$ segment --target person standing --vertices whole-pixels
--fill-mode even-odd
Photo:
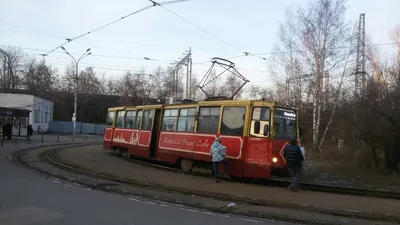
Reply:
[[[228,164],[226,160],[225,161],[226,153],[226,147],[221,144],[221,142],[220,138],[216,138],[210,149],[210,153],[212,157],[212,160],[214,168],[214,175],[216,179],[216,183],[218,183],[220,182],[218,177],[219,175],[219,165],[222,164],[224,165],[224,173],[226,173]]]
[[[31,138],[33,134],[33,130],[32,125],[29,124],[27,128],[27,136],[28,144],[31,140]]]
[[[291,141],[290,139],[290,145],[286,146],[284,150],[284,156],[286,160],[287,166],[289,170],[292,180],[292,184],[288,187],[293,191],[298,191],[299,189],[299,184],[302,173],[302,169],[304,157],[303,156],[301,148],[296,144],[296,140],[292,139]]]

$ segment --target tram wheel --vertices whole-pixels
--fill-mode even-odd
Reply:
[[[190,172],[192,171],[194,166],[194,162],[191,160],[186,159],[182,159],[180,162],[181,168],[184,172]]]

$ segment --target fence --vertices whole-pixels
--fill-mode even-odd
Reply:
[[[89,134],[100,135],[104,135],[105,128],[105,124],[98,124],[88,123],[76,122],[76,133],[79,134]],[[52,133],[72,133],[73,129],[73,122],[67,121],[50,121],[48,131]]]

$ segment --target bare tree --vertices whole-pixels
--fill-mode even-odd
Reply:
[[[3,49],[0,53],[0,87],[4,93],[11,92],[21,87],[23,79],[23,60],[24,60],[22,51],[19,49],[9,47],[11,48]]]
[[[240,78],[239,78],[234,74],[232,73],[228,75],[226,80],[223,85],[219,87],[221,95],[228,97],[229,97],[233,94],[242,86],[243,82]],[[243,89],[242,89],[235,95],[234,99],[239,99],[241,96],[243,92]],[[218,85],[217,83],[216,85]]]
[[[44,60],[37,62],[35,58],[31,60],[24,66],[26,67],[24,73],[25,74],[23,82],[25,87],[29,92],[30,94],[37,95],[43,94],[44,92],[54,90],[55,86],[56,78],[55,73],[56,71],[50,66],[46,64]]]
[[[78,79],[78,93],[85,94],[94,94],[99,95],[103,93],[104,92],[103,87],[101,82],[97,77],[92,67],[88,67],[84,69],[86,70],[80,72]]]
[[[298,8],[295,13],[290,9],[288,10],[285,23],[281,25],[280,32],[280,44],[278,48],[282,52],[281,56],[285,59],[280,69],[275,69],[275,71],[283,71],[289,74],[284,81],[291,78],[296,81],[298,87],[293,90],[301,93],[307,86],[301,85],[302,75],[309,74],[310,78],[312,99],[313,103],[313,151],[319,151],[319,144],[321,140],[320,132],[321,112],[326,97],[329,93],[326,92],[329,82],[340,79],[342,73],[339,72],[346,62],[348,52],[345,50],[351,34],[349,26],[345,21],[345,11],[344,0],[312,0],[307,8]],[[301,94],[294,98],[299,101],[302,97]],[[326,81],[328,73],[330,80]],[[333,78],[334,74],[339,76]]]
[[[249,88],[249,95],[250,99],[254,100],[262,98],[261,97],[261,89],[260,87],[255,85],[251,85]]]

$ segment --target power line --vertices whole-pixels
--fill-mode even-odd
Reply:
[[[132,69],[117,68],[105,67],[98,67],[91,64],[81,64],[84,65],[89,66],[96,69],[108,70],[115,71],[132,71]],[[254,72],[264,73],[268,73],[270,71],[264,70],[249,69],[245,68],[237,68],[238,70]],[[67,63],[62,63],[60,62],[62,61],[57,61],[61,63],[47,62],[50,64],[62,65],[69,64]],[[198,66],[210,67],[207,65],[202,65],[201,64]]]
[[[53,35],[48,33],[36,30],[22,26],[10,23],[4,21],[0,21],[0,23],[10,26],[16,27],[22,29],[27,30],[33,33],[37,33],[43,35],[41,36],[46,36],[55,38],[60,39],[66,39],[60,36]]]
[[[174,60],[170,60],[156,59],[148,57],[129,57],[117,56],[113,56],[97,54],[91,54],[91,56],[98,57],[108,58],[125,59],[139,60],[150,61],[154,61],[168,63],[174,62]],[[47,50],[42,49],[32,48],[23,47],[19,47],[20,49],[32,51],[39,51],[43,52]],[[54,53],[65,54],[64,52],[58,51],[54,51]],[[78,55],[80,54],[78,53],[72,53],[72,52],[69,54]],[[1,46],[7,47],[4,45],[0,45]],[[50,57],[52,56],[48,56],[46,57]],[[44,54],[39,54],[42,55]]]
[[[248,52],[243,51],[239,49],[215,35],[203,28],[195,24],[187,19],[172,11],[161,5],[158,5],[162,8],[168,12],[183,20],[188,23],[206,33],[212,37],[229,46],[230,47],[243,54],[246,56],[250,55],[250,53]],[[256,57],[266,60],[266,58],[254,55]],[[151,0],[148,0],[156,4],[159,4]],[[251,56],[253,56],[252,54]]]
[[[129,45],[150,46],[154,46],[170,48],[187,48],[184,46],[168,44],[146,43],[138,42],[120,41],[116,40],[116,41],[112,40],[96,39],[90,39],[93,41],[122,44]],[[9,22],[0,21],[0,23],[6,24],[6,25],[15,27],[29,31],[32,33],[36,33],[42,36],[56,38],[65,40],[65,38],[63,37],[50,34],[37,30],[14,24],[8,23]],[[87,43],[79,42],[75,40],[75,42],[83,45],[87,45],[99,48],[126,53],[128,53],[122,51],[108,48],[90,43]],[[192,50],[198,50],[211,53],[215,53],[210,50],[199,48],[192,48]],[[65,54],[64,51],[63,54]]]
[[[249,54],[252,55],[258,56],[265,55],[281,54],[298,53],[308,52],[308,50],[304,50],[302,51],[285,51],[267,52],[261,53]],[[378,46],[393,45],[397,45],[397,43],[393,42],[389,42],[387,43],[368,44],[364,45],[370,47],[374,46]],[[353,47],[338,47],[334,49],[347,49],[355,47],[356,46],[351,46]],[[236,56],[233,58],[236,58],[245,57],[242,55],[240,56]]]
[[[47,56],[49,54],[60,48],[66,44],[70,42],[78,39],[83,37],[87,35],[95,32],[99,30],[109,26],[120,21],[129,17],[136,14],[151,8],[156,6],[160,6],[170,4],[186,1],[189,1],[187,0],[174,0],[176,1],[171,1],[159,3],[155,4],[153,1],[153,4],[142,8],[122,17],[118,19],[101,26],[92,30],[77,36],[73,38],[68,38],[65,40],[67,41],[53,49],[46,53]]]

